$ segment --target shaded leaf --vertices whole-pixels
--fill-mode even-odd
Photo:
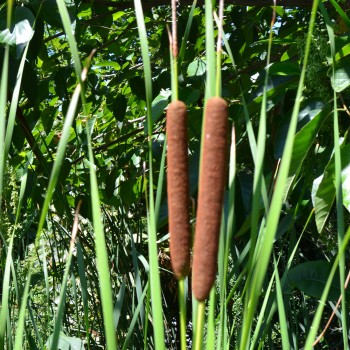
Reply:
[[[269,74],[272,75],[280,75],[284,76],[295,75],[300,75],[300,67],[297,63],[291,62],[276,62],[272,64],[271,64],[269,68]]]
[[[123,119],[124,119],[127,107],[127,100],[125,96],[123,95],[118,95],[115,99],[113,104],[112,107],[113,114],[117,121],[123,121]]]
[[[144,82],[142,78],[138,76],[135,76],[129,80],[129,84],[133,93],[134,94],[140,99],[145,100],[146,96],[145,90],[145,86]]]
[[[329,114],[330,108],[329,104],[325,105],[321,102],[317,101],[312,101],[302,108],[299,114],[299,119],[297,127],[298,131],[295,136],[293,148],[292,159],[290,165],[289,174],[286,185],[285,194],[285,199],[288,194],[296,174],[304,161],[321,127]],[[279,159],[282,155],[289,124],[285,124],[282,128],[282,131],[276,136],[275,151],[275,157]]]
[[[309,262],[302,263],[291,269],[288,273],[287,278],[287,282],[290,288],[296,288],[308,295],[316,298],[320,299],[324,290],[332,264],[326,261],[307,261]],[[341,293],[340,288],[339,278],[335,277],[333,280],[327,300],[334,301],[338,299]]]

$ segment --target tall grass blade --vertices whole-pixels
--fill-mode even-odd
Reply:
[[[74,64],[74,66],[78,82],[82,87],[82,101],[84,101],[85,97],[83,85],[82,68],[80,60],[79,55],[77,44],[74,35],[68,11],[64,0],[56,0],[56,1],[61,18],[64,30],[67,37],[67,41],[68,41]]]
[[[336,204],[337,214],[337,220],[338,246],[340,247],[344,239],[344,234],[345,230],[344,223],[344,214],[342,190],[342,164],[340,148],[338,115],[337,98],[337,94],[335,90],[333,90],[333,123],[334,145],[335,171]],[[348,348],[348,337],[347,312],[345,286],[345,273],[346,269],[345,256],[341,256],[339,260],[340,283],[340,287],[342,299],[341,303],[342,307],[341,319],[342,323],[342,331],[344,348]],[[332,65],[332,71],[333,81],[335,81],[335,53],[336,55],[335,43],[334,26],[322,2],[319,4],[320,8],[326,24],[331,49]]]
[[[88,143],[90,179],[91,191],[91,199],[93,224],[95,235],[95,246],[98,272],[99,278],[102,307],[106,340],[108,350],[113,350],[117,348],[117,341],[114,320],[113,309],[114,311],[113,300],[113,296],[110,275],[110,270],[108,262],[108,256],[101,211],[100,206],[99,190],[97,180],[91,141],[91,136],[88,123],[86,125],[86,130]]]
[[[305,343],[304,350],[311,350],[314,348],[313,345],[321,320],[324,308],[326,304],[327,296],[331,287],[332,281],[339,265],[340,260],[344,255],[349,243],[350,239],[350,226],[345,235],[341,245],[333,263],[332,268],[330,272],[320,300],[308,334],[307,333],[307,338]]]
[[[89,350],[90,348],[90,330],[89,332],[90,326],[89,317],[88,294],[88,288],[85,270],[85,266],[83,253],[82,249],[81,244],[78,237],[76,242],[77,248],[77,258],[78,270],[78,274],[80,281],[82,301],[83,302],[84,318],[85,330],[87,338],[86,340],[88,348]]]
[[[71,268],[72,259],[75,242],[78,229],[78,218],[80,207],[80,205],[78,205],[75,216],[70,243],[69,250],[67,257],[63,279],[61,285],[61,289],[59,297],[59,301],[54,327],[53,333],[52,337],[49,342],[50,350],[55,350],[58,348],[58,344],[61,331],[61,328],[66,299],[66,293],[68,280]]]
[[[192,4],[188,19],[185,30],[180,49],[178,58],[178,62],[180,66],[185,57],[186,49],[189,35],[193,20],[194,14],[196,8],[197,0],[194,0]]]
[[[15,122],[16,112],[18,104],[21,84],[23,75],[24,65],[26,61],[27,54],[29,46],[29,42],[25,47],[19,67],[17,75],[15,87],[12,96],[9,113],[7,125],[5,138],[4,157],[6,161],[11,144],[14,126]]]
[[[134,314],[129,327],[128,329],[128,333],[127,334],[123,345],[122,350],[124,350],[128,349],[128,345],[131,337],[134,331],[137,320],[140,314],[140,311],[143,305],[143,299],[144,299],[149,288],[148,281],[144,289],[138,304],[134,312]]]
[[[6,127],[6,112],[8,81],[9,59],[9,45],[6,44],[5,48],[0,84],[0,221],[1,223],[3,214],[2,209],[2,202],[3,184],[5,171],[6,155],[5,141]],[[12,263],[12,251],[14,235],[14,231],[11,236],[9,248],[7,253],[5,269],[3,279],[3,285],[2,306],[0,316],[0,349],[4,348],[6,327],[8,320],[8,304],[10,280],[10,267]],[[9,0],[7,2],[7,28],[10,28],[13,2]]]
[[[139,267],[138,262],[137,252],[135,246],[134,239],[132,234],[130,231],[131,245],[132,251],[132,256],[134,271],[134,275],[136,290],[136,292],[138,303],[141,303],[140,316],[140,322],[142,326],[144,326],[145,320],[145,310],[141,296],[142,296],[142,284]]]
[[[290,348],[290,344],[289,340],[288,331],[287,320],[284,306],[283,293],[279,276],[278,269],[278,264],[276,261],[275,256],[274,258],[275,277],[276,287],[277,300],[279,319],[280,329],[282,341],[282,349],[285,350],[289,350]]]
[[[70,135],[70,129],[73,123],[81,89],[81,85],[79,83],[76,87],[73,93],[68,109],[64,123],[60,140],[58,146],[55,160],[50,177],[48,186],[47,191],[41,212],[37,232],[36,241],[36,245],[38,245],[44,225],[46,219],[46,215],[57,183],[59,179],[59,176],[65,154],[66,149]]]
[[[244,95],[243,90],[238,73],[237,74],[237,78],[239,85],[241,96],[243,110],[243,114],[245,118],[246,126],[248,137],[248,139],[254,164],[258,163],[256,159],[257,157],[257,143],[254,132],[248,109],[246,100]],[[232,51],[224,31],[223,32],[222,37],[227,53],[229,56],[233,66],[237,73],[237,69]],[[265,178],[262,178],[261,194],[263,201],[265,210],[268,210],[269,206],[266,183],[265,182]],[[216,17],[216,22],[219,23],[217,16]]]
[[[26,282],[22,298],[22,302],[20,306],[20,310],[18,319],[17,324],[17,328],[15,333],[15,337],[14,350],[23,350],[23,339],[25,328],[24,326],[25,324],[26,315],[27,303],[29,296],[29,292],[31,281],[31,271],[28,272],[28,273]]]
[[[264,339],[266,335],[270,330],[269,326],[276,311],[277,305],[275,301],[270,309],[268,316],[266,318],[266,312],[267,302],[274,296],[271,292],[272,285],[275,278],[274,273],[271,279],[261,308],[255,328],[250,347],[250,350],[253,350],[258,339],[260,331],[264,320],[265,327],[262,332],[263,334],[261,338]],[[288,273],[296,254],[301,240],[313,217],[314,211],[312,211],[309,216],[297,241],[294,246],[292,251],[288,259],[287,266],[285,267],[283,275],[281,279],[281,286],[282,290],[285,285]],[[297,213],[297,207],[295,211]],[[273,272],[276,273],[276,271]]]
[[[312,34],[315,22],[318,4],[318,0],[314,0],[312,8],[307,39],[304,59],[294,107],[280,166],[279,173],[276,180],[275,190],[273,195],[269,212],[266,221],[266,225],[262,231],[261,247],[256,262],[250,286],[254,286],[250,291],[246,305],[246,309],[244,317],[240,349],[243,350],[247,349],[250,336],[251,328],[256,308],[260,292],[267,270],[273,245],[274,238],[277,228],[280,215],[280,211],[282,204],[284,191],[289,169],[293,147],[293,143],[298,117],[302,92],[310,47]]]
[[[229,259],[231,246],[234,230],[234,212],[235,208],[234,204],[236,169],[236,146],[235,127],[232,125],[229,170],[229,180],[228,203],[228,212],[226,228],[222,239],[222,245],[223,255],[219,260],[219,272],[222,271],[220,279],[220,285],[222,286],[220,289],[220,311],[219,332],[217,344],[217,349],[221,349],[221,343],[225,344],[227,340],[226,338],[227,334],[227,305],[226,301],[227,295],[227,280]]]
[[[152,135],[153,125],[151,112],[152,94],[152,82],[150,61],[146,29],[144,19],[141,1],[139,0],[134,0],[134,4],[138,28],[144,70],[146,94],[147,116],[148,138],[148,143],[149,147],[148,151],[149,183],[149,210],[147,215],[148,219],[148,228],[149,238],[148,243],[150,271],[150,283],[152,306],[152,313],[155,345],[157,350],[165,348],[164,334],[163,315],[161,299],[161,289],[159,273],[157,241],[156,232],[156,222],[153,189],[153,172]]]
[[[6,110],[7,96],[8,80],[9,58],[9,47],[7,44],[5,47],[3,63],[1,75],[0,86],[0,219],[2,215],[2,202],[3,182],[5,170],[5,165],[6,159],[4,158],[5,154],[5,143],[6,121]],[[0,347],[1,345],[1,339],[2,337],[0,329]]]
[[[207,333],[206,336],[206,349],[208,350],[215,349],[215,337],[216,333],[215,320],[216,298],[215,292],[216,294],[215,288],[212,288],[209,299],[209,310],[207,319],[206,324]]]
[[[275,20],[275,7],[273,10],[273,17],[271,22],[270,31],[268,42],[267,58],[263,95],[260,114],[257,148],[257,153],[255,161],[255,165],[253,185],[252,212],[251,217],[251,228],[250,232],[251,246],[248,264],[249,273],[247,278],[248,294],[245,300],[245,314],[249,314],[248,311],[251,300],[249,296],[252,290],[256,290],[256,286],[252,282],[253,272],[255,269],[255,259],[259,251],[258,236],[259,227],[260,209],[261,196],[263,180],[264,179],[263,170],[265,156],[266,138],[266,122],[267,116],[266,112],[267,106],[267,90],[269,79],[269,68],[272,45],[273,27]],[[243,344],[241,349],[244,349],[247,338],[246,334],[250,333],[250,330],[252,319],[248,317],[248,320],[243,323],[242,331],[243,335],[242,340]],[[265,208],[266,213],[269,208]]]

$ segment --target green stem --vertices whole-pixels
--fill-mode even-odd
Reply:
[[[185,293],[184,282],[184,278],[181,278],[178,282],[178,291],[179,303],[180,315],[179,313],[180,319],[180,338],[181,350],[185,350],[187,349],[186,344],[186,310]]]
[[[194,346],[194,350],[202,350],[202,346],[203,332],[204,327],[205,309],[205,302],[198,302],[197,314],[196,327]]]
[[[217,51],[216,62],[216,94],[217,96],[221,96],[221,51]]]
[[[172,77],[171,81],[172,87],[172,101],[174,101],[178,100],[178,72],[177,57],[173,57],[172,53],[171,55]]]

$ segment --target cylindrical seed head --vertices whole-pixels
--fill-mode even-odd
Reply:
[[[226,171],[227,134],[228,132],[228,106],[225,100],[219,97],[208,98],[205,110],[204,133],[199,188],[197,214],[194,244],[192,289],[197,300],[204,301],[208,296],[215,280],[217,269],[217,262],[218,246],[222,209]]]
[[[174,101],[169,105],[166,118],[167,140],[167,183],[168,203],[171,263],[174,274],[179,279],[188,275],[190,267],[190,251],[191,237],[189,219],[189,186],[188,163],[187,121],[187,114],[186,105],[180,101]]]

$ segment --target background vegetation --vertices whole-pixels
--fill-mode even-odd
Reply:
[[[170,268],[167,202],[165,179],[165,110],[171,99],[171,67],[167,27],[171,20],[170,4],[145,3],[142,15],[140,3],[95,1],[24,0],[0,4],[0,66],[2,70],[0,90],[0,281],[1,285],[0,348],[12,349],[151,348],[179,349],[179,319],[177,282]],[[250,348],[287,349],[309,348],[330,317],[340,296],[342,303],[323,338],[314,347],[321,349],[346,348],[348,335],[347,269],[350,216],[350,146],[348,134],[350,123],[350,24],[347,1],[329,0],[309,7],[287,6],[255,6],[226,4],[224,10],[224,41],[221,66],[222,95],[229,103],[230,130],[234,127],[223,213],[223,234],[220,241],[218,282],[212,292],[205,324],[204,340],[208,349]],[[190,187],[192,200],[191,217],[194,226],[198,181],[203,107],[205,103],[207,60],[205,11],[203,5],[177,5],[179,99],[187,104],[188,116]],[[288,133],[294,119],[297,123],[289,146],[290,158],[283,188],[278,188],[283,194],[281,210],[272,211],[276,181]],[[187,307],[187,347],[192,347],[192,332],[196,330],[195,314],[192,310],[190,277],[185,283]],[[271,237],[271,254],[259,251],[266,243],[263,230],[270,217],[279,218],[276,234]],[[153,276],[160,277],[159,294],[162,309],[150,308],[155,298]],[[251,294],[258,310],[249,324],[247,304]],[[256,273],[260,255],[268,261],[265,274]],[[164,342],[159,328],[157,322],[164,326]],[[320,298],[326,302],[322,311],[319,307]],[[261,288],[253,282],[261,277]],[[247,344],[242,340],[248,328]],[[315,20],[314,28],[310,27],[310,18]],[[221,264],[228,261],[227,272]],[[147,31],[142,34],[142,20]],[[229,255],[224,257],[226,243]]]

